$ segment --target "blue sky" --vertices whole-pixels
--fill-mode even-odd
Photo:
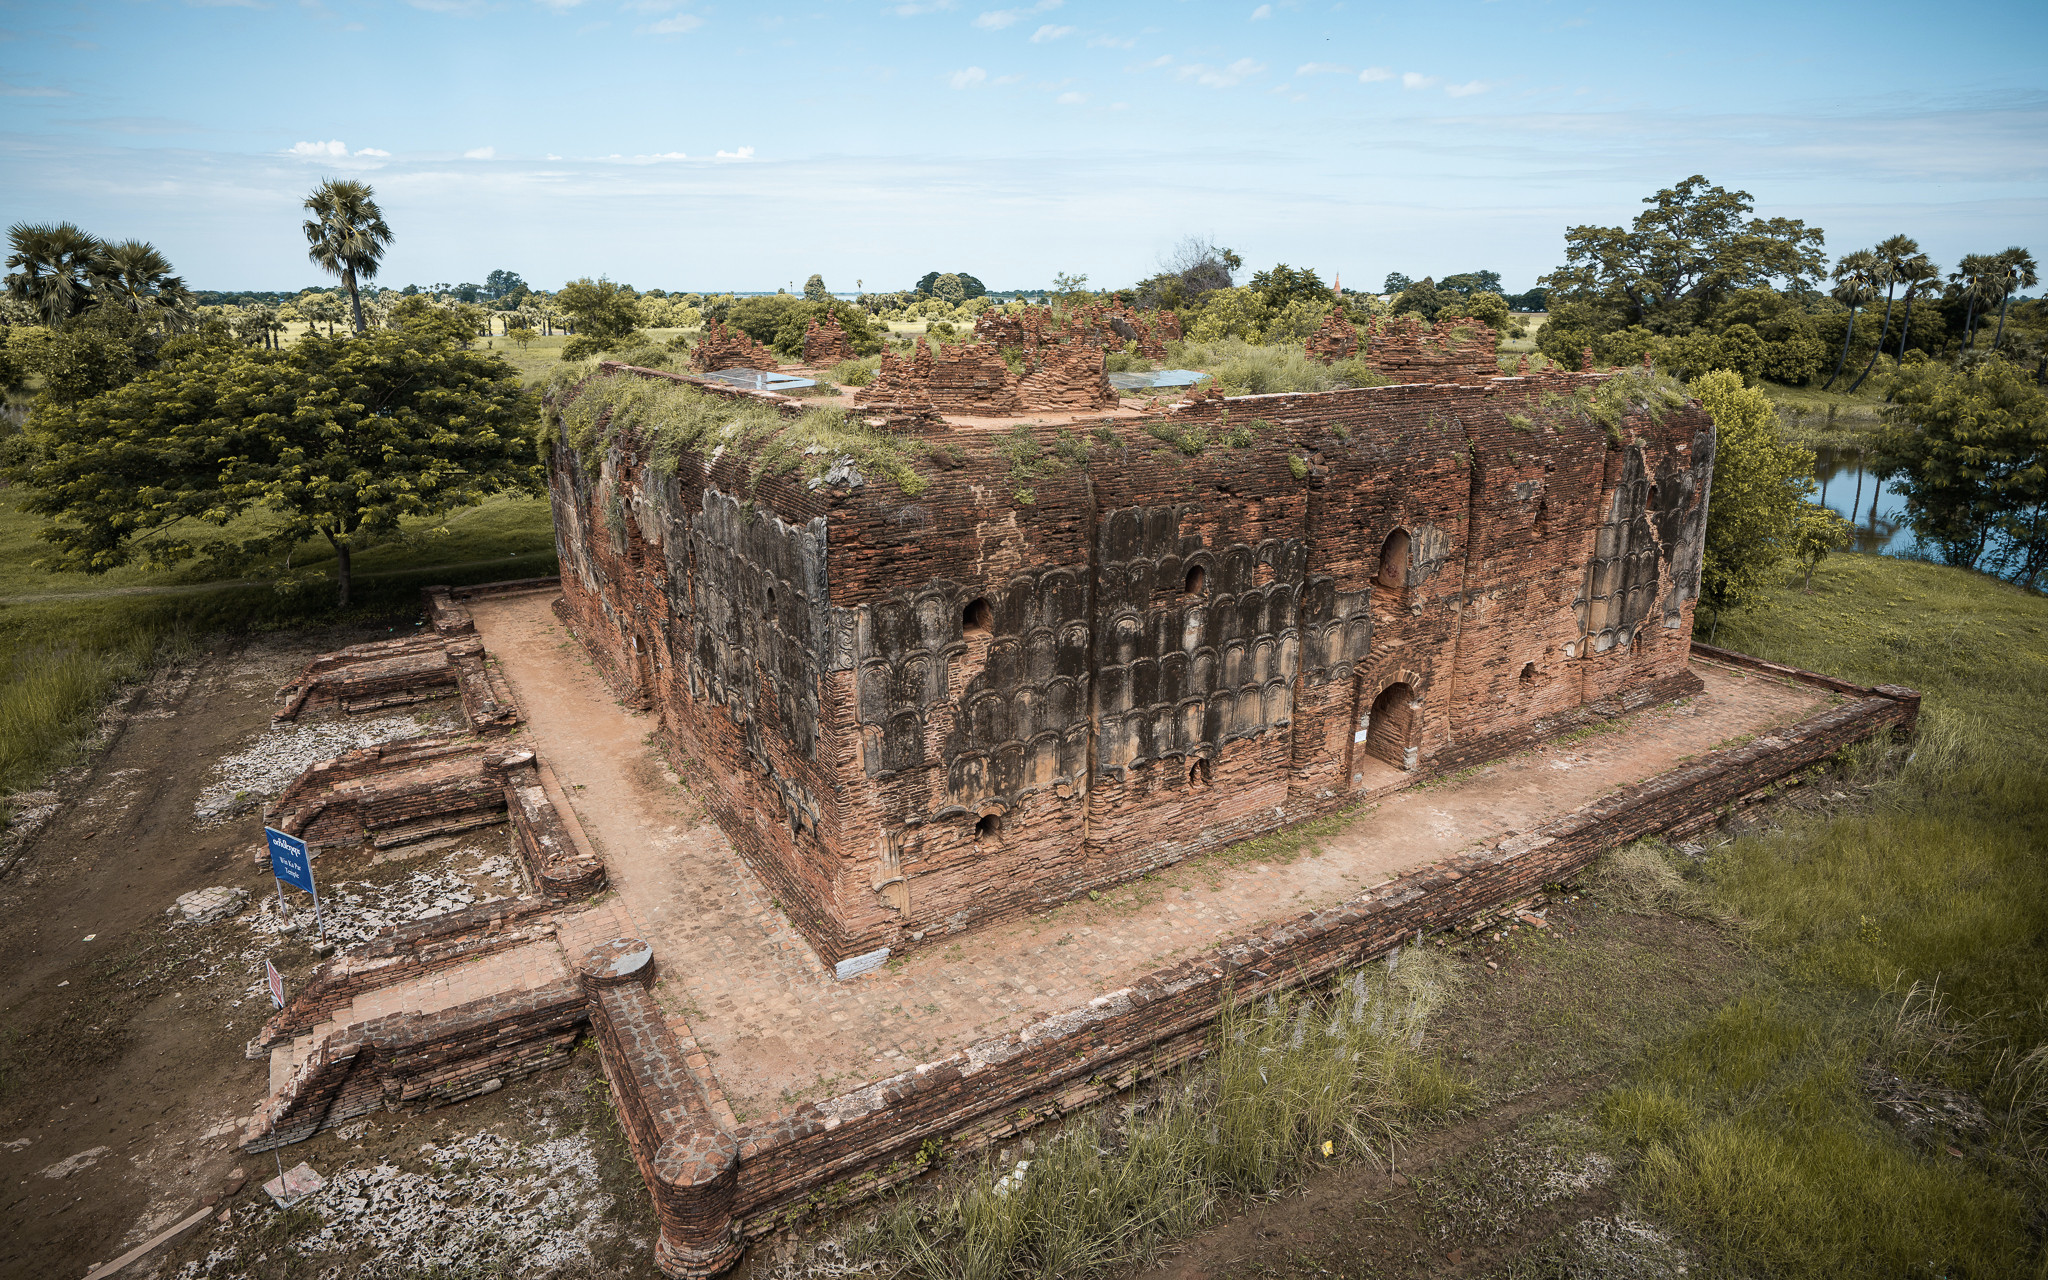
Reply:
[[[1062,270],[1111,286],[1143,277],[1181,236],[1209,236],[1261,267],[1281,260],[1373,288],[1392,269],[1418,276],[1491,267],[1517,290],[1557,263],[1566,225],[1627,221],[1647,194],[1696,172],[1755,194],[1759,210],[1820,224],[1833,254],[1908,232],[1946,268],[1961,254],[2019,243],[2048,252],[2048,3],[1596,5],[1570,2],[1107,4],[1052,0],[1008,7],[962,0],[790,4],[687,0],[88,0],[0,5],[0,221],[71,219],[106,237],[152,239],[197,288],[295,288],[319,279],[305,259],[298,201],[324,175],[370,180],[397,235],[379,283],[477,280],[503,266],[546,288],[585,273],[673,289],[775,289],[819,270],[833,289],[906,287],[927,270],[970,270],[993,288],[1041,286]]]

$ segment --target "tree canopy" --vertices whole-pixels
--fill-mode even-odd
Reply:
[[[636,292],[629,286],[618,284],[602,277],[595,280],[585,277],[566,284],[555,296],[555,302],[572,320],[576,334],[562,348],[562,360],[580,360],[601,351],[619,349],[632,345],[641,336],[638,331],[642,320]]]
[[[2048,567],[2048,394],[2012,363],[1994,358],[1963,370],[1929,362],[1903,366],[1888,390],[1887,426],[1878,439],[1873,458],[1881,475],[1899,478],[1913,531],[1951,564],[1986,569],[2029,586],[2037,586]]]
[[[1769,585],[1769,576],[1795,549],[1802,514],[1812,489],[1813,453],[1781,442],[1774,406],[1760,389],[1745,386],[1740,374],[1720,369],[1697,378],[1688,388],[1715,421],[1716,443],[1701,583],[1701,602],[1716,614],[1755,602]]]
[[[356,180],[328,179],[303,201],[303,207],[314,216],[303,223],[303,231],[309,245],[308,258],[323,270],[339,277],[349,296],[357,333],[367,330],[360,299],[359,283],[374,278],[393,236],[375,200],[372,186]]]
[[[338,552],[340,604],[349,603],[352,552],[395,532],[405,517],[435,517],[503,491],[537,489],[542,475],[528,431],[536,409],[514,370],[499,357],[451,346],[427,332],[383,331],[365,337],[331,339],[311,333],[280,353],[214,341],[104,394],[73,403],[39,400],[7,477],[24,489],[23,509],[50,519],[42,534],[56,552],[39,563],[48,568],[103,573],[142,555],[161,565],[203,556],[226,568],[290,549],[317,533]],[[253,510],[272,516],[239,539],[202,535]]]
[[[1691,323],[1734,290],[1781,281],[1791,286],[1819,278],[1826,266],[1823,232],[1797,219],[1748,217],[1754,207],[1749,193],[1711,185],[1696,174],[1643,200],[1649,207],[1627,227],[1575,226],[1566,231],[1566,264],[1541,280],[1554,299],[1582,300],[1621,312],[1624,324],[1643,324],[1660,331]]]

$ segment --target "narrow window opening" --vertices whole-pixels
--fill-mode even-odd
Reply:
[[[963,612],[963,631],[970,633],[987,633],[992,630],[993,610],[988,600],[984,598],[977,598],[966,606]]]
[[[1191,787],[1205,788],[1211,785],[1212,779],[1212,767],[1211,762],[1205,759],[1198,759],[1189,767],[1188,780]]]
[[[1185,576],[1184,589],[1185,594],[1192,595],[1201,594],[1205,588],[1206,574],[1204,568],[1198,565],[1189,568]]]
[[[999,842],[1001,837],[1001,817],[995,814],[988,814],[980,818],[975,827],[975,838],[977,842]]]
[[[1536,668],[1534,662],[1524,663],[1520,672],[1519,679],[1523,684],[1532,684],[1536,678]]]
[[[1656,484],[1652,484],[1649,488],[1648,493],[1648,508],[1652,510],[1656,509],[1658,505],[1660,490]]]
[[[1536,536],[1541,537],[1547,533],[1547,525],[1548,513],[1547,496],[1539,498],[1535,509],[1533,529]]]
[[[1380,566],[1377,581],[1383,586],[1398,589],[1406,585],[1407,570],[1410,553],[1410,539],[1405,530],[1395,529],[1387,538],[1382,547],[1380,555]]]

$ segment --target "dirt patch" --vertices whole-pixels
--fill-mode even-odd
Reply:
[[[271,729],[272,695],[318,652],[389,635],[382,626],[327,629],[222,643],[181,668],[164,671],[119,704],[106,748],[44,800],[49,815],[0,884],[0,1213],[0,1277],[81,1274],[191,1213],[238,1166],[253,1176],[238,1205],[272,1172],[236,1148],[237,1124],[266,1093],[268,1062],[247,1060],[244,1050],[272,1010],[260,983],[266,956],[296,985],[319,961],[311,928],[282,931],[273,879],[251,857],[260,839],[255,800],[297,770],[280,764],[249,786],[268,744],[289,747]],[[514,892],[500,827],[390,853],[336,850],[316,862],[335,937],[364,935],[383,924]],[[205,924],[176,923],[165,913],[181,895],[218,885],[247,893],[237,914]],[[542,1154],[508,1153],[504,1159],[546,1166],[553,1125],[573,1130],[581,1123],[558,1105],[551,1121],[539,1110],[503,1134]],[[428,1126],[412,1143],[459,1141],[488,1114],[466,1107],[406,1119]],[[225,822],[206,794],[228,782],[247,810]],[[600,1220],[625,1222],[646,1197],[631,1177],[637,1200],[616,1193]],[[548,1075],[487,1099],[495,1107],[552,1087]],[[418,724],[415,717],[386,717],[379,734]],[[307,899],[294,893],[299,924],[310,924]]]

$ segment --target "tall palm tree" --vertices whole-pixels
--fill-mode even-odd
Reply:
[[[1929,286],[1938,284],[1941,279],[1940,269],[1925,254],[1915,254],[1900,265],[1900,278],[1906,287],[1901,339],[1897,351],[1898,358],[1903,362],[1908,342],[1913,305],[1918,293]]]
[[[1875,299],[1875,286],[1880,264],[1872,250],[1859,250],[1846,255],[1838,262],[1832,273],[1835,285],[1830,294],[1850,310],[1843,344],[1835,368],[1823,390],[1829,389],[1840,376],[1852,338],[1856,311]]]
[[[42,324],[58,328],[93,304],[93,272],[105,247],[101,241],[70,222],[55,224],[15,223],[9,230],[9,255],[5,262],[10,271],[4,280],[9,295],[33,307]]]
[[[316,215],[304,223],[303,229],[309,244],[309,259],[324,270],[339,276],[349,295],[357,334],[367,331],[357,281],[373,279],[393,235],[374,199],[371,185],[353,180],[327,179],[304,202],[304,208]]]
[[[171,328],[188,317],[193,297],[181,278],[173,273],[170,262],[152,245],[144,241],[131,240],[105,246],[91,274],[98,305],[123,307],[133,315],[146,316]]]
[[[1886,305],[1880,338],[1865,369],[1847,391],[1852,394],[1860,387],[1873,368],[1888,339],[1894,289],[1901,279],[1904,266],[1908,260],[1919,255],[1919,247],[1915,241],[1905,235],[1895,235],[1879,243],[1872,252],[1876,260],[1876,273],[1886,289]]]
[[[2000,303],[1999,321],[1992,350],[1996,352],[2000,344],[2010,300],[2013,294],[2022,288],[2031,288],[2038,284],[2037,264],[2029,251],[2016,245],[1995,256],[1994,261],[1993,278],[1999,289]]]
[[[1973,254],[1964,256],[1955,272],[1949,274],[1950,287],[1947,291],[1950,296],[1966,300],[1966,350],[1974,350],[1975,324],[1975,312],[1979,301],[1988,300],[1991,295],[1993,259],[1992,255]]]

